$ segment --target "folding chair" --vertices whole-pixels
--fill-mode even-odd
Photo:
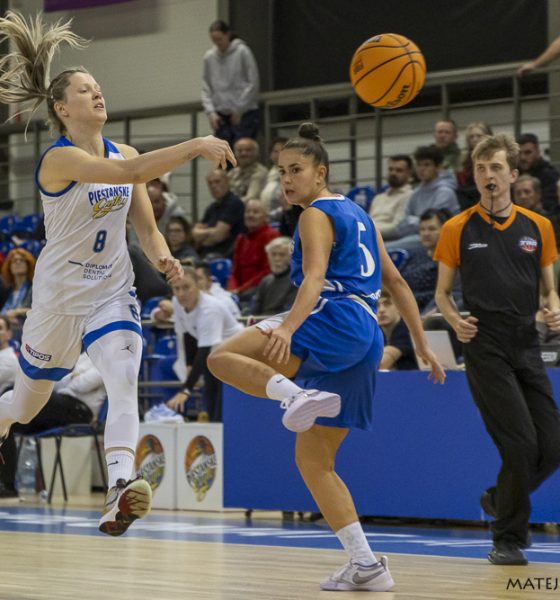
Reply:
[[[68,502],[68,497],[61,453],[62,441],[64,437],[78,437],[93,436],[96,452],[103,481],[104,487],[107,488],[107,481],[105,473],[105,465],[98,438],[98,434],[103,432],[108,410],[108,399],[104,400],[97,417],[92,423],[74,424],[52,428],[44,431],[31,434],[19,434],[20,440],[16,459],[18,464],[24,438],[31,437],[35,439],[37,452],[37,464],[39,471],[41,490],[46,489],[42,459],[41,444],[42,439],[55,438],[55,458],[48,493],[47,503],[51,503],[58,471],[60,475],[64,501]]]

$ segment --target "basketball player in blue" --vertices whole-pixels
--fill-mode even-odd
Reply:
[[[371,429],[376,370],[383,351],[383,336],[377,324],[376,309],[382,283],[389,290],[413,337],[418,354],[431,365],[430,378],[442,384],[445,378],[443,369],[427,345],[415,299],[386,252],[380,235],[367,214],[350,200],[328,190],[329,158],[315,125],[307,123],[299,128],[299,138],[288,141],[281,152],[278,165],[284,194],[289,203],[303,208],[295,235],[292,259],[292,279],[299,289],[292,309],[244,330],[222,344],[209,356],[209,367],[217,377],[247,393],[280,401],[284,409],[283,424],[296,433],[296,461],[301,474],[322,513],[348,553],[350,561],[320,585],[322,589],[336,591],[388,591],[393,585],[386,557],[376,558],[370,548],[362,529],[349,491],[334,470],[336,454],[350,427]]]
[[[105,436],[109,489],[99,529],[110,535],[122,535],[135,519],[145,516],[150,509],[151,487],[141,478],[131,479],[139,428],[137,386],[142,344],[139,309],[133,286],[133,274],[125,239],[127,216],[134,227],[147,257],[173,283],[182,277],[182,267],[172,256],[163,236],[159,233],[144,183],[198,156],[202,156],[225,168],[227,160],[236,162],[227,143],[212,137],[199,138],[139,156],[131,146],[113,143],[102,136],[102,131],[107,118],[106,105],[99,83],[82,67],[65,70],[49,82],[50,61],[59,44],[66,43],[74,47],[81,47],[84,41],[69,30],[69,23],[46,26],[40,17],[28,24],[19,14],[10,11],[0,21],[0,35],[11,42],[15,51],[0,63],[0,101],[11,103],[35,99],[34,110],[45,100],[51,127],[61,135],[43,154],[36,170],[36,183],[39,188],[44,212],[47,242],[38,259],[33,284],[33,304],[24,325],[19,363],[14,389],[0,397],[0,436],[5,436],[14,422],[28,423],[49,399],[54,383],[72,370],[83,346],[102,375],[109,399]]]

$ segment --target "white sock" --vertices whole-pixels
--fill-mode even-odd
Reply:
[[[361,526],[360,522],[354,522],[342,528],[335,533],[349,556],[350,560],[365,566],[375,564],[377,560],[370,547]]]
[[[106,454],[106,461],[108,473],[108,487],[110,488],[115,486],[118,479],[123,479],[127,482],[131,478],[134,460],[134,456],[130,450],[130,452],[124,451],[114,451]]]
[[[281,374],[275,373],[266,384],[266,393],[269,398],[280,401],[286,398],[293,396],[303,389]]]

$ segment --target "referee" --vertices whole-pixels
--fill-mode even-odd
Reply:
[[[535,318],[539,305],[539,294],[543,295],[545,321],[552,330],[560,332],[560,301],[554,286],[552,263],[558,258],[551,222],[536,213],[511,204],[510,187],[519,174],[516,168],[519,148],[510,136],[500,134],[482,139],[472,153],[475,183],[481,199],[478,203],[445,223],[434,256],[439,265],[436,301],[441,312],[463,343],[469,388],[487,429],[501,455],[502,463],[496,484],[481,495],[481,506],[492,517],[493,547],[487,558],[492,563],[502,565],[527,565],[523,549],[529,547],[530,494],[560,466],[560,417],[540,354]],[[471,315],[462,319],[453,302],[451,294],[457,268],[460,272],[465,304]]]

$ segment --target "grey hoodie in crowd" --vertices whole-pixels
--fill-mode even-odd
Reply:
[[[222,53],[215,46],[205,53],[203,61],[203,84],[201,97],[204,110],[207,114],[217,112],[228,115],[233,111],[241,113],[258,108],[257,100],[259,92],[259,76],[257,64],[251,51],[242,39],[236,38],[230,44],[227,50]]]
[[[420,216],[428,209],[447,209],[452,216],[460,212],[460,208],[455,191],[456,183],[454,179],[450,178],[448,174],[444,171],[439,177],[428,183],[421,183],[413,192],[406,207],[403,218],[397,226],[398,238],[418,233],[420,220]]]

